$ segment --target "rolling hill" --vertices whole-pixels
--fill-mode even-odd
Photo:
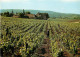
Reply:
[[[62,17],[63,18],[67,17],[70,18],[79,17],[80,15],[80,14],[72,14],[62,13],[50,11],[40,10],[30,10],[24,9],[26,13],[28,11],[32,13],[33,14],[37,14],[38,12],[43,13],[48,13],[51,18],[55,18],[54,17],[58,18]],[[23,11],[23,9],[0,9],[0,13],[3,13],[7,11],[11,12],[13,10],[14,13],[17,13],[15,12],[19,13]]]

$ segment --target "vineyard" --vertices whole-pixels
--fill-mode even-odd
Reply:
[[[65,20],[67,21],[61,20],[42,20],[30,19],[20,18],[6,17],[2,17],[1,20],[1,28],[0,32],[1,30],[0,47],[0,52],[1,50],[0,54],[1,52],[0,56],[5,57],[80,57],[80,20]]]

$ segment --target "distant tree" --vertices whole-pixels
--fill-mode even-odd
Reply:
[[[80,15],[76,15],[78,16],[73,17],[73,19],[80,19]]]
[[[11,13],[10,12],[9,17],[11,17],[15,14]]]
[[[37,19],[42,19],[47,20],[49,17],[48,13],[39,13],[38,11],[37,15],[36,13]]]
[[[31,14],[29,11],[24,14]]]
[[[47,19],[48,17],[49,19],[49,14],[48,13],[45,14]]]
[[[13,11],[13,9],[11,13],[9,13],[9,17],[12,17],[14,15]]]
[[[8,12],[4,12],[4,16],[9,17],[9,12],[7,11]]]
[[[24,17],[24,13],[19,13],[19,17],[23,18]]]
[[[5,13],[0,13],[1,16],[5,15],[3,14]]]
[[[8,11],[0,14],[2,15],[0,16],[12,17],[14,14],[12,9],[12,12],[10,14]]]
[[[23,10],[23,14],[25,14],[24,8]]]
[[[12,14],[14,14],[13,10],[12,9]]]

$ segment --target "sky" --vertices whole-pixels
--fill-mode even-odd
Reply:
[[[67,13],[71,13],[80,14],[80,0],[0,0],[1,8],[2,9],[26,9],[39,10],[47,10],[56,12]]]

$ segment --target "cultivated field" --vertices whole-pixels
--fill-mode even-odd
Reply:
[[[6,57],[79,57],[80,55],[80,20],[71,19],[69,20],[70,19],[63,20],[65,19],[60,19],[46,20],[42,20],[30,19],[20,18],[6,17],[2,17],[1,20],[1,31],[0,29],[1,33],[0,44],[1,56]]]

